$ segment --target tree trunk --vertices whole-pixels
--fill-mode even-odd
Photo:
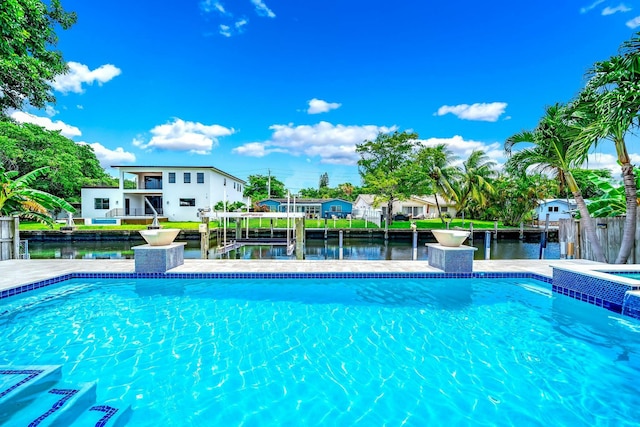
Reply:
[[[440,206],[438,200],[437,193],[434,193],[434,196],[437,208],[437,211],[443,225],[444,223],[445,225],[444,217],[443,219],[442,214],[440,210]]]
[[[580,191],[572,192],[572,193],[577,205],[581,217],[580,221],[582,229],[586,232],[587,239],[591,244],[592,250],[596,261],[606,263],[607,261],[595,230],[594,222],[589,213],[585,202]]]
[[[575,200],[581,217],[580,223],[582,228],[585,232],[588,240],[591,244],[594,257],[596,261],[606,263],[607,261],[601,245],[596,233],[593,219],[591,217],[581,192],[571,172],[567,171],[564,173],[565,181]]]
[[[622,176],[625,190],[626,202],[626,215],[621,246],[617,257],[615,261],[616,264],[622,264],[626,263],[633,249],[635,242],[637,215],[637,190],[633,168],[629,162],[625,162],[622,166]]]
[[[387,217],[386,219],[387,227],[391,227],[390,226],[392,222],[393,210],[393,198],[390,198],[389,202],[388,200],[387,211]]]

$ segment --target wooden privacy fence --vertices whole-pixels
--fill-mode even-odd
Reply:
[[[622,240],[625,217],[610,217],[608,218],[599,218],[591,219],[595,222],[596,228],[596,233],[599,239],[606,258],[609,263],[613,263],[617,256]],[[595,260],[590,242],[588,240],[586,235],[580,226],[579,221],[571,219],[561,219],[559,222],[559,240],[561,244],[565,244],[567,248],[570,247],[569,243],[573,243],[575,248],[575,258],[591,260]],[[640,262],[640,209],[637,216],[636,236],[635,234],[634,247],[628,261],[629,264],[635,264]],[[566,252],[570,255],[569,251]]]
[[[19,257],[19,221],[18,217],[0,217],[0,261],[17,258]]]

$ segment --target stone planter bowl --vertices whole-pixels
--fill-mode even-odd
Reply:
[[[459,247],[467,238],[470,234],[470,231],[456,230],[431,230],[439,244],[443,246],[450,247]]]
[[[174,240],[177,236],[181,230],[179,229],[153,229],[151,230],[139,230],[139,232],[145,240],[150,246],[163,246],[170,245]]]

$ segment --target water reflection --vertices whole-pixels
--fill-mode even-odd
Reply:
[[[379,239],[345,239],[341,256],[337,238],[327,240],[307,240],[304,257],[309,260],[334,260],[338,259],[359,260],[411,260],[413,250],[410,241],[386,241]],[[68,242],[29,242],[29,251],[32,258],[38,259],[133,259],[133,247],[145,243],[141,241],[88,241]],[[518,240],[492,240],[490,250],[491,259],[539,259],[539,243],[522,242]],[[285,247],[262,245],[260,246],[245,246],[216,257],[212,250],[211,259],[290,259],[295,258],[287,255]],[[188,241],[185,250],[185,258],[198,259],[200,255],[199,241]],[[548,243],[545,252],[545,259],[559,259],[559,243]],[[474,254],[474,259],[484,259],[484,240],[476,239],[472,244],[479,249]],[[427,260],[427,248],[424,241],[420,241],[417,248],[417,260]]]

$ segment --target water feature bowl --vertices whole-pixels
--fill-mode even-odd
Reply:
[[[456,230],[431,230],[439,244],[443,246],[450,247],[459,247],[467,238],[470,234],[470,231]]]
[[[163,246],[170,245],[174,240],[177,236],[181,230],[179,229],[151,229],[149,230],[139,230],[139,232],[145,240],[150,246]]]

